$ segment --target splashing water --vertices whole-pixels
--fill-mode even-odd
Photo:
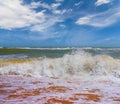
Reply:
[[[111,75],[118,78],[120,77],[120,61],[118,58],[114,58],[110,56],[106,55],[94,55],[94,56],[86,52],[82,51],[78,51],[71,54],[67,54],[62,57],[54,58],[44,57],[34,58],[27,60],[22,60],[22,63],[19,59],[18,61],[9,60],[9,62],[7,62],[8,60],[7,61],[3,60],[0,63],[0,74],[3,75],[28,75],[37,77],[41,76],[58,77],[68,77],[72,76],[79,77],[87,75],[94,76],[104,76]],[[5,63],[4,64],[4,65],[1,64]],[[6,63],[8,64],[5,64]]]
[[[96,49],[88,48],[85,49],[69,50],[58,50],[38,50],[32,51],[34,50],[29,50],[21,49],[23,50],[9,49],[1,51],[0,52],[0,103],[3,104],[59,104],[116,104],[120,103],[120,66],[120,61],[119,57],[120,49],[108,49],[94,48]]]

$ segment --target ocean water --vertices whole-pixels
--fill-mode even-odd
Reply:
[[[101,76],[105,76],[109,75],[113,76],[117,78],[120,78],[120,48],[51,48],[36,48],[38,49],[32,48],[34,49],[28,48],[6,48],[1,48],[0,51],[0,74],[3,75],[28,75],[36,77],[42,76],[55,77],[69,77],[71,76],[76,77],[88,75],[91,76],[96,76],[94,75]]]
[[[120,102],[120,48],[93,48],[87,47],[89,48],[0,48],[0,104],[119,104]]]

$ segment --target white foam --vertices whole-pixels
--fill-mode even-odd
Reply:
[[[39,76],[59,77],[69,77],[73,76],[73,77],[90,76],[106,76],[111,75],[117,78],[120,78],[120,61],[119,59],[115,59],[109,56],[102,55],[94,56],[91,55],[82,51],[83,52],[78,52],[71,55],[66,55],[60,58],[47,58],[33,59],[32,62],[19,63],[7,65],[8,66],[2,66],[1,64],[0,70],[0,74],[5,75],[24,75]]]

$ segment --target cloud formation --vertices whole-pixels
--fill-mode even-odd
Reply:
[[[120,13],[119,9],[120,9],[118,6],[117,8],[111,9],[101,13],[91,14],[93,15],[87,15],[83,17],[80,17],[76,22],[76,24],[81,25],[87,25],[95,27],[106,27],[111,25],[117,22],[118,20],[119,22],[120,17]]]
[[[41,22],[45,21],[45,16],[43,11],[41,11],[37,13],[28,7],[29,6],[22,5],[22,0],[6,0],[4,1],[0,0],[0,10],[3,12],[0,12],[0,27],[4,29],[22,28],[28,26],[33,25],[37,23],[43,23]]]
[[[111,0],[97,0],[95,3],[96,6],[101,6],[99,5],[107,4],[111,2]]]
[[[53,11],[54,12],[56,11],[58,6],[60,6],[60,3],[55,3],[51,5],[45,4],[46,3],[36,2],[31,2],[30,4],[26,4],[25,6],[24,1],[25,0],[0,0],[0,11],[1,9],[0,16],[0,28],[4,29],[8,29],[9,30],[19,28],[23,28],[27,27],[33,31],[35,30],[36,31],[43,31],[43,30],[48,28],[52,26],[58,22],[59,22],[62,20],[58,17],[54,17],[54,13],[53,15],[49,15],[45,13],[46,11],[45,9],[48,9]],[[34,9],[39,7],[46,8],[44,9],[40,11],[35,11]],[[59,10],[57,13],[61,13],[65,11],[60,12]]]

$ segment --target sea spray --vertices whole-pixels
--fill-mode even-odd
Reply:
[[[1,64],[0,70],[0,74],[3,75],[28,75],[36,77],[42,76],[55,77],[70,77],[72,76],[79,77],[87,75],[94,76],[104,76],[111,75],[115,77],[120,78],[120,60],[107,55],[94,55],[94,56],[86,52],[82,51],[76,51],[78,52],[74,52],[71,54],[67,54],[62,57],[57,58],[53,58],[43,57],[31,59],[31,61],[26,61],[21,63],[15,62],[17,63],[12,63],[12,62],[3,66]]]

